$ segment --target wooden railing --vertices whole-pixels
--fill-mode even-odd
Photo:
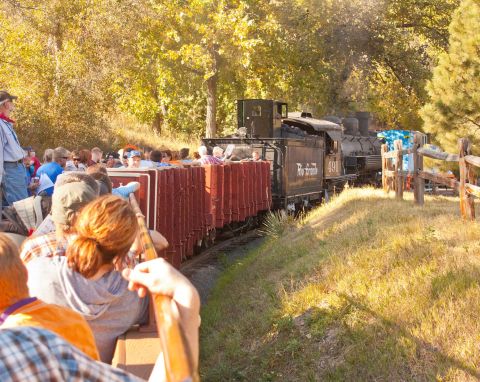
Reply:
[[[480,167],[480,157],[471,155],[471,145],[467,138],[460,139],[458,143],[459,154],[453,154],[445,152],[439,152],[423,147],[423,135],[417,132],[414,137],[414,144],[412,148],[408,149],[403,149],[401,140],[394,141],[394,150],[389,152],[386,144],[382,145],[382,186],[385,191],[395,190],[396,199],[402,200],[405,182],[405,178],[408,177],[413,180],[414,196],[415,203],[419,205],[424,205],[425,180],[429,180],[434,184],[438,184],[445,185],[457,191],[460,197],[460,209],[462,217],[473,220],[475,218],[474,197],[480,198],[480,188],[476,184],[476,180],[474,167]],[[423,157],[450,162],[459,162],[460,180],[443,175],[430,172],[424,171],[423,166]],[[403,171],[403,155],[408,155],[413,153],[413,167],[413,172]]]

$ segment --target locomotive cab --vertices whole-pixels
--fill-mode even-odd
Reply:
[[[282,118],[286,118],[288,114],[288,107],[287,103],[273,100],[253,99],[249,99],[245,100],[237,100],[237,111],[238,127],[240,128],[244,127],[246,130],[246,136],[250,138],[267,138],[280,137],[281,135]]]

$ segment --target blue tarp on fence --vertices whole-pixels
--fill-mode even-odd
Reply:
[[[377,133],[377,138],[384,139],[389,151],[394,150],[394,140],[402,140],[402,149],[408,149],[413,147],[414,137],[414,131],[400,130],[387,130]],[[402,165],[404,171],[413,171],[413,155],[411,154],[409,155],[404,155],[403,158],[403,167]]]

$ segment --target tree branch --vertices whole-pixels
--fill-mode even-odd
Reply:
[[[446,45],[447,47],[449,42],[448,40],[448,36],[442,33],[437,29],[433,27],[430,27],[421,23],[404,23],[400,24],[396,24],[395,27],[400,29],[417,28],[422,28],[427,30],[430,31],[435,34],[442,40],[445,45],[445,47],[441,47],[445,50]]]

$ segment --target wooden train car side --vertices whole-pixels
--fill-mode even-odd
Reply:
[[[135,180],[141,183],[136,196],[141,209],[145,216],[149,229],[156,230],[163,234],[169,243],[169,247],[159,254],[179,269],[181,263],[194,254],[196,246],[210,237],[216,230],[237,222],[240,223],[265,211],[269,210],[272,204],[270,169],[269,163],[263,161],[215,165],[174,167],[164,167],[157,169],[108,169],[109,175],[115,188]]]

